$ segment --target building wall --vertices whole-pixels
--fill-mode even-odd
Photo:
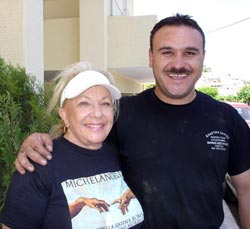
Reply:
[[[44,19],[49,19],[68,18],[72,18],[79,17],[79,0],[43,0],[44,4]]]
[[[59,70],[72,63],[82,60],[88,61],[96,67],[103,69],[111,69],[127,67],[148,66],[148,59],[149,37],[150,31],[156,20],[156,16],[140,16],[136,17],[130,16],[106,16],[110,14],[110,0],[105,0],[100,2],[100,0],[79,0],[79,18],[65,18],[65,15],[70,16],[70,14],[65,12],[62,18],[54,18],[46,14],[49,19],[45,19],[44,23],[45,47],[45,68],[47,73],[49,70],[52,75],[56,73],[52,71]],[[113,70],[116,84],[123,93],[137,93],[143,89],[142,84]],[[67,7],[66,0],[62,3],[57,0],[51,2],[57,2],[57,7],[53,5],[53,10],[60,9],[64,3]],[[49,0],[45,0],[45,4],[49,3]]]
[[[150,29],[156,20],[156,17],[127,17],[123,16],[113,17],[110,16],[110,0],[5,0],[1,0],[0,3],[1,10],[0,17],[1,22],[0,27],[0,53],[6,60],[24,67],[32,74],[37,76],[38,78],[43,79],[43,66],[46,73],[51,77],[59,70],[70,64],[83,60],[89,61],[96,67],[104,69],[111,69],[144,66],[148,65],[147,55],[148,45],[148,37]],[[119,73],[114,72],[117,84],[123,93],[136,93],[141,90],[141,85],[136,81]],[[134,0],[128,0],[127,2],[123,1],[130,13],[133,11],[132,4]]]
[[[107,69],[107,54],[108,50],[107,49],[108,45],[107,22],[107,17],[110,13],[110,0],[80,0],[80,43],[80,60],[87,60],[95,66],[102,69]]]
[[[143,89],[143,85],[135,81],[130,78],[128,78],[125,76],[111,70],[109,70],[112,74],[114,77],[114,82],[117,87],[118,87],[122,94],[130,95],[131,94],[136,94],[142,91]]]
[[[44,61],[46,71],[57,70],[63,69],[64,67],[68,65],[79,61],[79,22],[79,18],[68,18],[64,19],[48,19],[44,21],[44,57],[45,63]]]
[[[0,34],[1,32],[0,41],[0,55],[5,59],[7,63],[10,63],[15,66],[18,65],[26,69],[26,73],[30,74],[34,76],[43,84],[43,78],[44,80],[43,71],[43,0],[35,0],[37,1],[29,0],[1,0],[0,3],[1,12],[0,15]]]
[[[44,5],[45,9],[52,7],[49,13],[45,13],[47,19],[44,20],[44,32],[45,58],[45,71],[59,70],[70,64],[74,63],[81,60],[88,61],[96,67],[107,69],[107,23],[106,14],[108,14],[108,8],[106,4],[109,1],[91,0],[79,0],[77,5],[75,0],[72,3],[74,9],[78,4],[80,17],[69,17],[75,14],[70,10],[67,11],[64,9],[61,14],[57,11],[62,8],[70,8],[70,1],[66,0],[52,0],[54,1],[45,0]]]
[[[116,16],[114,17],[110,16],[108,22],[108,64],[109,68],[127,67],[134,66],[148,66],[148,60],[149,38],[150,32],[152,28],[156,21],[156,16]]]
[[[111,11],[110,15],[113,16],[132,16],[133,14],[133,8],[134,0],[110,0],[111,4]]]
[[[0,54],[2,58],[14,65],[18,64],[22,66],[24,65],[23,44],[23,38],[24,40],[23,33],[24,33],[23,26],[23,0],[0,0],[0,6],[1,10],[0,11],[0,34],[1,32],[0,41]]]
[[[24,35],[25,39],[24,40],[24,65],[26,69],[26,74],[34,75],[40,82],[42,86],[44,82],[44,48],[43,43],[44,45],[43,19],[43,1],[41,0],[36,1],[32,0],[26,0],[24,6]]]

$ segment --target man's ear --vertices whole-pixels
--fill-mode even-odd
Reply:
[[[206,50],[204,50],[204,56],[203,61],[204,61],[206,54]]]
[[[149,63],[149,67],[152,68],[153,55],[152,52],[151,48],[149,48],[148,53]]]

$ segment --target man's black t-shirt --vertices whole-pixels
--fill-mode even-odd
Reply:
[[[222,202],[223,192],[222,185],[226,171],[231,175],[240,174],[250,168],[250,131],[244,120],[240,116],[230,105],[217,101],[202,93],[197,92],[197,97],[191,103],[184,105],[170,105],[159,100],[154,93],[154,89],[149,89],[136,96],[123,97],[120,102],[120,113],[111,137],[112,141],[116,142],[122,166],[122,170],[126,181],[137,196],[144,210],[145,222],[144,227],[149,229],[156,228],[193,228],[218,228],[223,222],[223,213]]]

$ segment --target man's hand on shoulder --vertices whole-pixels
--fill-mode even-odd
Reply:
[[[19,152],[15,161],[15,166],[18,172],[22,174],[24,174],[26,170],[30,171],[30,172],[34,171],[34,166],[30,163],[29,159],[37,163],[42,165],[46,165],[48,159],[49,161],[52,157],[51,153],[52,151],[53,146],[52,145],[52,141],[51,137],[47,134],[41,133],[33,133],[25,139],[20,148]]]

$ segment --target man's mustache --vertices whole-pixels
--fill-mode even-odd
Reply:
[[[170,69],[169,69],[165,71],[166,73],[179,74],[189,74],[193,72],[185,68],[172,68]]]

